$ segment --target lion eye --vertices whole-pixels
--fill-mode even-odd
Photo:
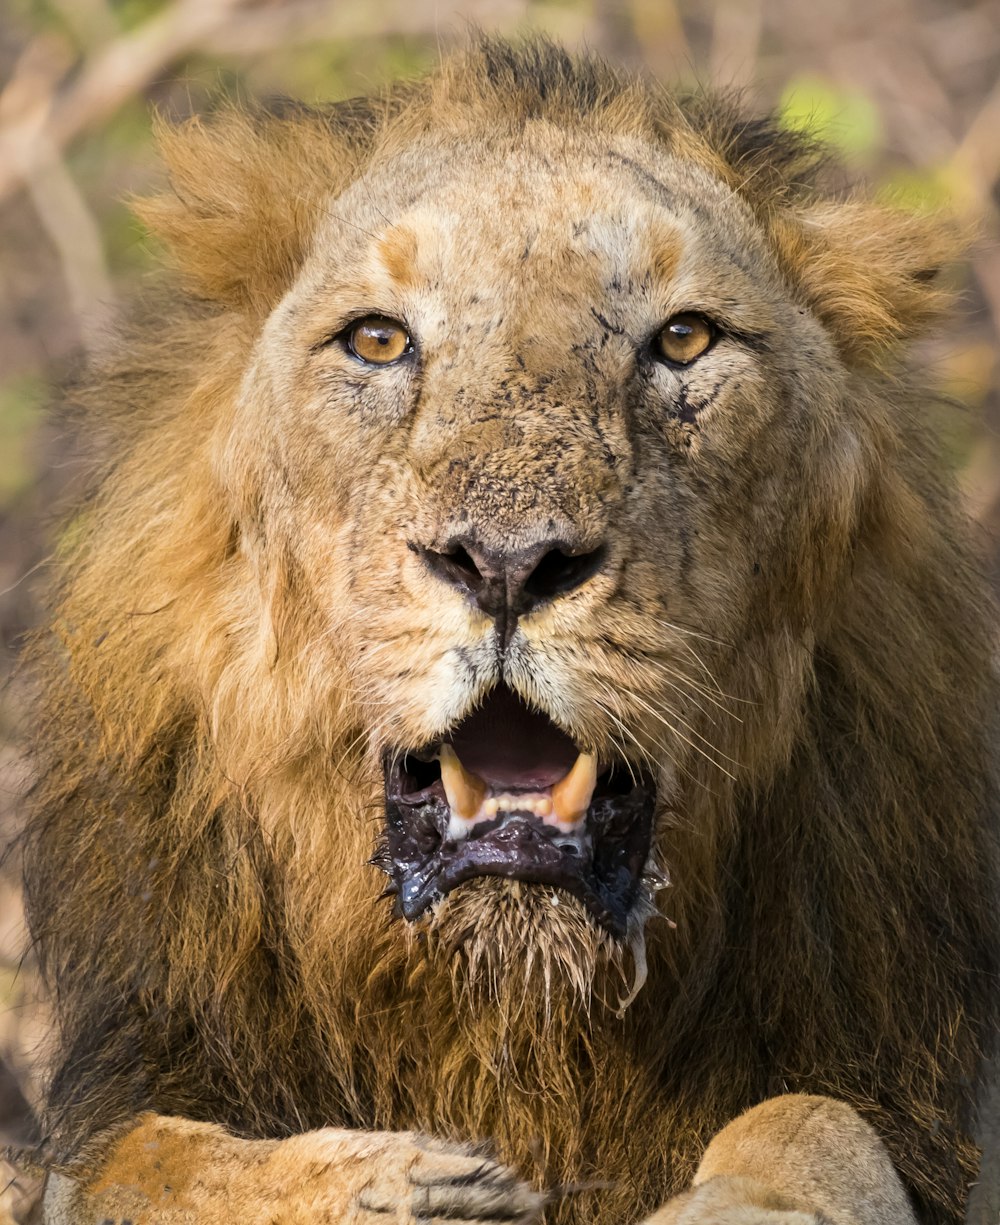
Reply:
[[[391,363],[412,351],[412,341],[404,326],[394,320],[377,317],[367,317],[352,325],[345,334],[345,342],[350,352],[359,359],[370,364],[383,365]]]
[[[654,343],[654,349],[657,355],[672,363],[686,366],[705,353],[714,339],[716,333],[711,323],[702,316],[691,313],[682,313],[670,318],[659,333]]]

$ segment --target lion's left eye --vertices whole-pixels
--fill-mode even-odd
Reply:
[[[654,351],[657,356],[671,363],[684,366],[688,365],[707,351],[715,338],[716,332],[710,321],[701,315],[690,313],[681,313],[670,318],[658,334],[654,342]]]
[[[349,351],[355,356],[368,364],[381,365],[389,364],[411,352],[413,348],[411,339],[405,327],[396,321],[380,317],[367,317],[353,324],[342,336]]]

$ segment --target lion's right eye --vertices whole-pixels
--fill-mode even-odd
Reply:
[[[405,327],[396,321],[380,317],[367,317],[351,325],[343,335],[343,339],[349,351],[360,360],[369,364],[380,365],[389,364],[413,351],[412,341]]]
[[[655,348],[657,356],[676,366],[687,366],[707,351],[715,338],[715,328],[705,317],[694,313],[681,313],[670,318],[656,337]]]

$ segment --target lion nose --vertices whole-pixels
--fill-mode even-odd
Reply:
[[[579,587],[596,574],[603,564],[607,550],[603,544],[589,551],[580,550],[562,540],[548,540],[520,550],[497,550],[485,546],[472,536],[452,539],[442,552],[417,546],[417,550],[434,573],[473,599],[480,609],[495,620],[501,637],[508,641],[520,616]]]

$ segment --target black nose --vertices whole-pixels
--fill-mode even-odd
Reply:
[[[480,608],[497,622],[498,632],[506,644],[513,632],[517,619],[541,604],[555,599],[581,586],[601,568],[607,552],[604,545],[587,552],[575,550],[565,542],[551,540],[517,551],[495,550],[484,546],[472,537],[452,539],[443,551],[416,547],[429,567],[440,577],[471,597]]]

